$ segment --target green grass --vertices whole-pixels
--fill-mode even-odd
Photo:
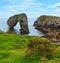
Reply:
[[[23,36],[14,34],[10,34],[2,32],[0,32],[0,63],[59,63],[60,61],[60,46],[57,46],[56,49],[57,57],[53,59],[49,60],[43,57],[42,58],[41,60],[36,59],[38,60],[35,60],[27,58],[25,58],[26,49],[26,45],[29,41],[30,43],[30,40],[34,37],[36,36]]]
[[[60,18],[60,17],[54,16],[44,15],[42,15],[38,17],[38,21],[43,22],[47,19],[53,20],[56,19]]]

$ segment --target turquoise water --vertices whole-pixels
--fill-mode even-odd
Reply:
[[[42,32],[39,31],[33,27],[34,21],[37,20],[33,18],[29,18],[28,21],[29,33],[30,31],[29,35],[34,36],[43,36]],[[5,18],[0,18],[0,30],[4,31],[5,32],[9,31],[8,30],[7,19]],[[17,24],[14,28],[16,33],[19,34],[20,34],[20,26],[18,22]]]

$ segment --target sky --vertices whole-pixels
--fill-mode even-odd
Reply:
[[[22,13],[26,13],[29,19],[30,18],[36,18],[40,16],[41,15],[49,15],[60,16],[60,0],[0,0],[0,18],[7,18],[13,15]]]

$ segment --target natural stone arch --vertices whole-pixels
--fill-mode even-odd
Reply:
[[[12,16],[8,19],[7,23],[9,27],[9,30],[14,30],[15,25],[16,27],[17,22],[19,22],[20,26],[21,30],[20,28],[22,34],[28,34],[29,32],[28,25],[28,21],[27,17],[25,13],[20,13],[22,14],[19,14]]]

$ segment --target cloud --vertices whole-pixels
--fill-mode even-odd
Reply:
[[[46,8],[48,11],[46,14],[58,16],[60,16],[60,2],[56,3],[55,3],[51,5],[47,6],[47,8]]]
[[[26,2],[36,2],[33,0],[23,0]]]
[[[8,0],[8,2],[16,2],[16,0]]]
[[[60,8],[60,2],[53,4],[48,7],[50,8]]]
[[[15,14],[19,14],[19,13],[26,13],[28,17],[30,17],[31,18],[32,17],[36,18],[37,16],[39,16],[43,14],[43,15],[46,15],[47,14],[47,15],[59,15],[60,12],[60,3],[56,3],[48,6],[49,6],[45,7],[45,4],[41,3],[41,2],[36,2],[36,0],[22,0],[21,2],[20,0],[8,0],[11,3],[11,2],[15,4],[8,4],[8,5],[5,5],[0,7],[0,15],[2,15],[4,17],[3,15],[6,15],[5,17],[9,16],[8,17]],[[4,0],[7,1],[7,0]],[[12,1],[13,1],[13,2]],[[1,17],[1,16],[0,16]]]
[[[35,14],[32,14],[33,12],[37,12],[38,13],[37,11],[39,11],[40,12],[42,9],[40,9],[43,4],[39,2],[39,3],[35,2],[34,0],[25,0],[21,2],[18,2],[18,4],[11,5],[9,4],[9,5],[2,6],[2,8],[3,10],[2,11],[3,11],[3,14],[4,12],[7,11],[7,13],[9,13],[11,16],[12,14],[17,14],[17,13],[27,13],[27,14],[29,13],[33,15]],[[10,14],[11,12],[12,14]],[[29,17],[31,17],[30,15]],[[12,0],[9,0],[12,1]],[[45,10],[42,10],[45,11]],[[32,10],[32,13],[31,13]],[[39,9],[40,9],[40,10]]]
[[[17,0],[1,0],[0,3],[3,4],[1,3],[6,4],[15,3]]]
[[[22,2],[19,2],[21,3],[13,5],[10,5],[6,6],[8,5],[1,7],[8,10],[13,9],[19,10],[20,9],[28,9],[32,8],[31,11],[33,8],[37,8],[41,7],[42,3],[37,3],[35,2],[33,3],[29,1],[24,2],[26,1]]]
[[[11,12],[4,11],[6,12],[0,11],[0,18],[7,18],[13,15]]]
[[[15,9],[11,9],[10,12],[15,13],[17,11]]]
[[[58,8],[53,11],[57,12],[60,12],[60,8]]]

